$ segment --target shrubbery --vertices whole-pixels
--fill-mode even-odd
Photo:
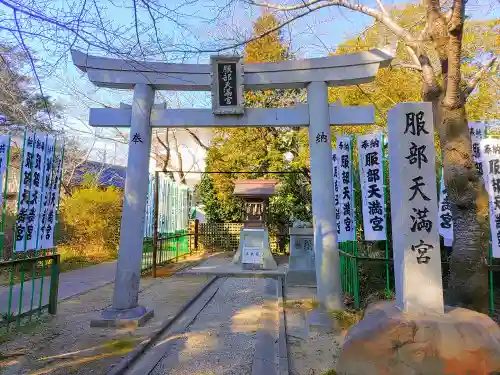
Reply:
[[[85,186],[77,190],[73,191],[72,195],[65,198],[61,201],[59,218],[60,222],[59,247],[63,252],[72,252],[74,256],[108,258],[116,256],[118,247],[123,195],[120,190],[112,187],[103,189],[93,186]]]

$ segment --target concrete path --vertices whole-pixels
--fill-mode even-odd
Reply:
[[[60,301],[88,291],[114,281],[116,270],[116,261],[112,261],[84,268],[66,272],[60,274],[58,300]],[[21,306],[22,306],[21,312],[29,311],[31,306],[31,299],[33,294],[33,308],[38,307],[40,302],[40,289],[42,285],[42,278],[24,282],[23,289]],[[7,313],[9,302],[9,286],[2,286],[0,289],[0,314]],[[18,314],[21,286],[20,284],[16,284],[12,290],[11,312]],[[45,276],[43,280],[42,306],[48,303],[50,284],[50,277]],[[50,269],[45,272],[50,273]]]
[[[247,270],[242,268],[241,264],[232,264],[232,257],[215,257],[207,260],[201,264],[182,271],[178,273],[179,276],[186,275],[203,275],[235,278],[233,277],[250,278],[258,277],[265,278],[272,278],[276,279],[285,277],[287,264],[279,261],[277,270]]]
[[[219,278],[205,292],[165,334],[160,337],[154,347],[144,354],[126,374],[131,375],[279,375],[279,319],[277,289],[278,281],[272,279],[250,278]]]

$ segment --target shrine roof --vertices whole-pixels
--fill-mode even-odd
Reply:
[[[235,186],[233,193],[236,196],[251,198],[266,198],[276,194],[276,186],[279,182],[279,180],[234,180],[233,182]]]

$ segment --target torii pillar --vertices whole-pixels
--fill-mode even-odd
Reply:
[[[96,57],[72,50],[73,63],[81,70],[87,73],[89,78],[96,86],[134,90],[134,98],[131,108],[107,108],[91,109],[89,122],[91,126],[107,127],[131,127],[129,153],[117,270],[112,307],[103,312],[102,319],[94,321],[94,325],[139,325],[152,315],[152,311],[138,305],[138,291],[142,254],[142,246],[151,135],[151,127],[225,127],[258,126],[309,127],[312,189],[312,204],[316,261],[317,294],[322,305],[328,309],[342,309],[339,255],[337,244],[333,194],[333,173],[331,161],[331,142],[330,125],[355,124],[369,124],[374,122],[374,107],[343,107],[336,105],[328,105],[328,87],[354,85],[373,81],[379,67],[388,67],[396,51],[394,47],[388,49],[376,49],[359,53],[276,63],[246,64],[240,71],[245,90],[259,90],[293,88],[306,88],[308,104],[299,105],[293,108],[249,108],[223,116],[215,114],[209,109],[169,109],[153,106],[154,90],[201,91],[213,91],[213,66],[206,64],[170,64],[154,62],[140,62]]]

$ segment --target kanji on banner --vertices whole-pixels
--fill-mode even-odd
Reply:
[[[453,242],[453,226],[451,208],[450,203],[448,197],[447,190],[445,186],[444,181],[443,171],[441,171],[440,191],[438,213],[438,230],[439,234],[443,237],[445,246],[452,246]]]
[[[55,144],[52,162],[50,185],[50,190],[47,190],[48,194],[47,211],[46,223],[43,230],[39,230],[40,240],[39,249],[49,249],[54,247],[54,233],[56,222],[56,215],[59,201],[60,183],[62,172],[62,168],[64,152],[64,148],[62,144],[60,146],[57,141]]]
[[[384,188],[382,142],[382,134],[371,134],[358,137],[357,142],[362,198],[364,234],[365,240],[369,241],[386,240],[386,218]]]
[[[43,177],[45,161],[47,135],[42,133],[35,133],[34,139],[33,162],[32,170],[30,196],[26,228],[26,245],[25,250],[32,250],[37,248],[37,236],[39,225],[40,209],[42,202],[42,194],[44,182]]]
[[[6,135],[0,135],[0,207],[3,207],[3,203],[4,191],[3,192],[4,185],[3,180],[4,182],[4,176],[7,169],[9,152],[10,148],[10,136]]]
[[[37,249],[43,249],[43,239],[45,236],[46,230],[48,223],[49,212],[51,211],[50,204],[52,189],[52,177],[55,143],[55,139],[52,135],[47,137],[46,146],[45,161],[43,170],[42,185],[42,198],[40,212],[40,216],[37,233]]]
[[[23,158],[21,167],[18,209],[16,220],[15,239],[15,243],[14,247],[15,251],[26,251],[27,228],[29,220],[29,213],[32,185],[32,173],[34,156],[35,136],[34,132],[25,132],[24,136],[23,151]]]
[[[485,184],[489,197],[490,224],[491,236],[492,257],[500,258],[500,140],[496,139],[483,139],[480,144],[480,150],[484,175],[483,175]]]
[[[347,136],[337,136],[337,157],[339,169],[340,187],[340,233],[338,239],[339,242],[349,241],[353,241],[356,239],[355,234],[355,225],[354,202],[353,179],[351,153],[352,147],[351,137]]]
[[[486,138],[486,125],[483,123],[469,123],[469,128],[471,139],[472,145],[473,159],[475,163],[477,169],[481,175],[483,175],[483,171],[482,167],[480,151],[480,144],[482,140]]]
[[[340,190],[339,169],[337,157],[337,150],[332,148],[332,165],[333,169],[334,189],[334,195],[335,213],[337,233],[337,240],[339,240],[340,232],[340,207],[339,194]]]

